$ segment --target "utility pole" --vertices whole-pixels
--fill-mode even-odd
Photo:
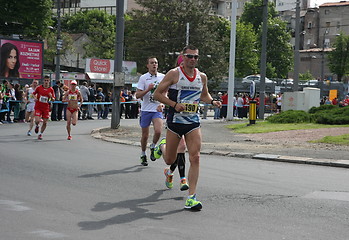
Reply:
[[[190,26],[189,21],[186,25],[186,46],[190,45],[189,44],[189,36]]]
[[[322,50],[321,68],[321,81],[323,82],[325,77],[324,76],[324,68],[325,52],[325,37],[328,33],[328,29],[326,28],[323,35]]]
[[[120,109],[121,111],[120,103],[120,99],[121,87],[125,85],[125,77],[122,71],[123,52],[124,36],[124,0],[116,0],[117,15],[116,18],[116,39],[115,48],[114,71],[113,97],[112,110],[111,129],[115,129],[119,128],[120,124]]]
[[[297,0],[296,3],[296,7],[295,32],[295,39],[294,58],[294,73],[293,80],[294,78],[293,85],[293,92],[294,92],[298,91],[299,79],[299,64],[300,60],[299,53],[300,33],[300,0]]]
[[[57,1],[57,35],[56,52],[56,62],[55,77],[55,81],[60,80],[60,50],[62,49],[62,45],[63,43],[61,39],[61,5],[60,7],[61,2],[59,1]]]
[[[227,116],[227,120],[233,120],[233,103],[235,83],[235,63],[236,43],[236,25],[237,5],[237,0],[232,0],[232,4],[231,5],[232,9],[231,22],[230,45],[230,57],[229,62],[228,93],[228,97]]]
[[[267,54],[266,50],[267,46],[267,30],[268,10],[268,0],[263,0],[263,16],[262,37],[262,44],[261,55],[260,74],[261,74],[260,79],[260,91],[259,95],[260,99],[259,116],[259,119],[264,119],[265,105],[264,101],[265,97],[265,87],[266,67],[266,60]]]

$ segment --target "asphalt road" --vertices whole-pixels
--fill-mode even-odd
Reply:
[[[23,124],[9,124],[0,126],[0,240],[70,239],[74,240],[141,239],[240,239],[252,240],[309,239],[340,240],[349,239],[349,175],[347,169],[273,162],[257,160],[203,155],[201,159],[201,174],[198,189],[198,199],[203,202],[203,211],[193,212],[183,210],[186,193],[179,191],[179,179],[176,173],[173,190],[167,190],[164,183],[163,169],[166,165],[160,160],[150,163],[148,167],[142,167],[139,163],[139,148],[134,146],[120,145],[95,139],[89,135],[92,129],[111,125],[107,120],[81,121],[73,129],[73,141],[66,140],[65,122],[50,122],[43,141],[25,135],[27,126]],[[122,120],[121,125],[127,125],[127,120]]]

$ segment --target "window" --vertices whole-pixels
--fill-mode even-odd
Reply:
[[[311,29],[312,27],[312,22],[308,22],[308,29]]]
[[[325,10],[325,15],[331,14],[330,13],[330,11],[329,10]]]
[[[326,28],[329,28],[331,24],[330,23],[332,22],[326,22]]]

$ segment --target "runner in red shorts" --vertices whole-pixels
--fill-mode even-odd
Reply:
[[[75,126],[77,123],[79,110],[83,102],[82,96],[79,90],[77,88],[76,90],[77,83],[74,79],[70,84],[70,90],[66,92],[64,96],[63,95],[63,100],[64,102],[68,102],[68,104],[66,112],[67,123],[66,127],[68,134],[68,138],[66,139],[70,140],[72,139],[71,134],[71,124]],[[79,106],[79,102],[80,100],[80,104]]]
[[[55,97],[53,88],[51,87],[50,86],[50,77],[45,75],[44,80],[44,84],[37,87],[33,93],[36,99],[35,102],[35,125],[36,125],[35,129],[35,133],[39,134],[37,139],[42,140],[42,135],[46,128],[48,119],[50,114],[50,105],[49,101],[54,101]],[[43,119],[43,122],[41,127],[41,131],[39,133],[39,126],[41,118]]]

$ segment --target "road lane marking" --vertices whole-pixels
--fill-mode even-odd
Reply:
[[[4,205],[8,207],[7,210],[18,211],[25,211],[32,210],[32,209],[26,206],[22,206],[23,202],[20,202],[8,200],[0,200],[0,205]]]
[[[38,237],[54,239],[61,238],[63,238],[68,237],[66,235],[59,233],[47,230],[44,230],[40,229],[35,231],[30,232],[30,234],[33,234],[38,236]]]
[[[320,199],[336,200],[343,201],[349,201],[349,192],[340,192],[322,191],[316,191],[303,196],[303,198]]]

